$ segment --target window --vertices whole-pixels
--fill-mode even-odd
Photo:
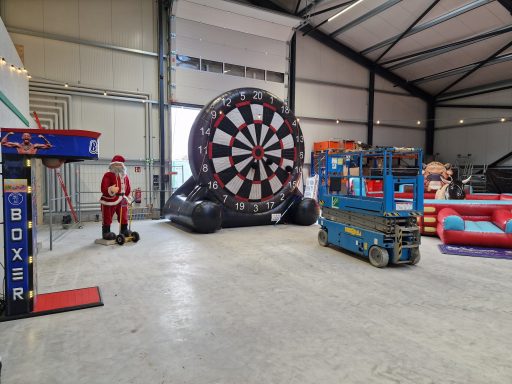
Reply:
[[[284,73],[269,71],[267,71],[267,81],[277,82],[280,83],[284,83]]]
[[[265,71],[260,69],[253,68],[247,67],[246,70],[246,77],[249,78],[261,80],[265,80]]]
[[[177,63],[177,67],[199,70],[200,68],[200,59],[198,58],[188,56],[184,55],[177,55],[176,61]]]
[[[225,63],[224,66],[224,74],[235,76],[245,77],[245,68],[246,67],[237,65]]]
[[[223,64],[224,63],[215,61],[207,60],[202,60],[201,63],[201,70],[204,71],[210,72],[221,73],[223,72]]]

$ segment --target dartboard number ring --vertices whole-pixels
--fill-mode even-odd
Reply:
[[[271,210],[283,203],[298,186],[300,180],[304,158],[304,140],[298,121],[288,106],[275,96],[264,90],[252,88],[244,88],[230,91],[222,95],[203,108],[193,125],[189,145],[189,157],[192,170],[200,185],[205,185],[219,202],[232,210],[255,214]]]

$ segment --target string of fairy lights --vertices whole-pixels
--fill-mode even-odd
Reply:
[[[478,118],[474,117],[470,118],[461,118],[455,122],[461,125],[466,124],[472,121],[485,120],[488,122],[494,121],[504,123],[508,121],[512,121],[512,117],[506,117],[503,116],[499,117],[492,117]],[[21,75],[26,76],[27,79],[32,79],[32,76],[28,72],[26,68],[17,66],[13,64],[8,63],[4,57],[0,57],[0,67],[8,67],[11,72]],[[386,121],[378,119],[374,121],[374,124],[379,125],[392,125],[398,123],[409,123],[409,121],[401,120],[386,120]],[[422,122],[420,119],[410,123],[412,123],[418,126],[422,126]],[[338,118],[333,120],[336,124],[342,124],[342,120]],[[67,88],[69,87],[69,83],[64,83],[64,87]],[[103,95],[106,96],[108,95],[107,91],[103,91]],[[440,120],[447,120],[445,119],[436,119],[436,122],[440,122]],[[299,118],[296,120],[300,120]]]
[[[9,64],[4,57],[0,57],[0,66],[3,67],[8,67],[11,72],[26,76],[28,80],[32,78],[33,77],[29,74],[27,69],[23,67],[19,67],[13,64]]]

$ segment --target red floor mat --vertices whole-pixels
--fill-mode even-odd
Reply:
[[[40,314],[43,312],[53,313],[85,308],[103,305],[101,298],[100,292],[98,287],[90,287],[88,288],[84,288],[50,293],[42,294],[38,294],[36,298],[33,314]]]

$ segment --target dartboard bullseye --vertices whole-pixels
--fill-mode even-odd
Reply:
[[[189,142],[189,157],[193,174],[201,185],[205,185],[221,204],[230,209],[241,212],[250,213],[266,212],[283,203],[296,188],[302,171],[304,155],[303,137],[298,121],[291,110],[277,97],[261,89],[244,88],[230,91],[218,97],[202,110],[193,125]]]

